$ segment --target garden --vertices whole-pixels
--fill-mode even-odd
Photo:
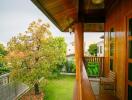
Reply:
[[[72,98],[73,86],[75,76],[61,76],[60,73],[61,72],[63,67],[66,66],[66,45],[65,41],[63,37],[53,37],[51,32],[49,30],[50,25],[46,23],[45,23],[40,19],[36,20],[38,21],[33,21],[33,22],[29,24],[29,26],[26,31],[18,34],[17,36],[13,36],[9,41],[6,48],[2,45],[0,47],[0,55],[1,53],[0,60],[0,74],[4,74],[10,72],[10,82],[17,83],[23,83],[27,85],[28,85],[30,90],[24,94],[20,95],[22,97],[28,94],[33,93],[34,96],[37,97],[41,94],[44,94],[44,98],[48,100],[62,100],[62,98],[64,98],[63,100],[69,100]],[[65,68],[68,70],[65,72],[74,72],[75,74],[75,65],[73,61],[71,61],[67,63],[69,67]]]

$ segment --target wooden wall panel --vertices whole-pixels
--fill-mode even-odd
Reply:
[[[121,100],[125,100],[125,75],[126,59],[126,17],[131,11],[132,13],[132,0],[119,0],[119,2],[111,7],[107,13],[105,25],[105,75],[107,75],[109,69],[108,65],[109,67],[109,46],[108,33],[112,27],[113,29],[114,27],[114,30],[116,34],[115,45],[114,62],[114,67],[115,67],[114,69],[116,73],[117,80],[116,85],[117,86],[116,90],[116,94],[119,98]]]

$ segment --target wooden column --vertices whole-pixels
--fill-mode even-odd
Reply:
[[[80,76],[81,78],[80,73],[82,65],[82,61],[84,53],[83,48],[83,33],[84,35],[83,31],[84,33],[84,28],[83,23],[79,22],[74,24],[75,39],[75,56],[76,70],[76,80],[80,80],[79,79]]]
[[[83,23],[79,22],[74,24],[75,39],[75,56],[76,70],[76,80],[77,88],[76,86],[77,90],[77,94],[75,95],[77,95],[75,100],[82,100],[82,81],[81,83],[82,78],[81,80],[82,76],[81,78],[82,74],[81,75],[82,71],[82,63],[83,65],[82,61],[84,53],[83,50],[83,33],[84,31],[83,30],[84,26],[83,28]]]

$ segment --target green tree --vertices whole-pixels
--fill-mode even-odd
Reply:
[[[96,56],[97,56],[97,44],[90,44],[88,51],[91,55]]]
[[[0,67],[4,67],[6,63],[4,58],[7,53],[7,50],[6,52],[5,48],[3,44],[0,44]]]
[[[6,51],[4,45],[0,43],[0,56],[2,56],[6,55],[7,52]]]
[[[58,76],[60,72],[66,61],[66,46],[67,46],[63,37],[53,37],[55,38],[50,38],[49,42],[51,51],[53,52],[51,53],[53,57],[54,55],[55,59],[56,60],[52,60],[56,62],[53,62],[56,64],[54,65],[53,66],[52,77],[53,75]]]
[[[39,85],[38,80],[42,77],[49,77],[57,67],[58,64],[62,63],[65,58],[66,46],[63,38],[54,38],[49,30],[49,26],[50,27],[48,24],[44,24],[40,19],[37,21],[35,21],[30,24],[26,32],[22,33],[21,32],[18,36],[12,37],[12,38],[8,43],[8,47],[9,53],[7,57],[7,59],[11,65],[12,66],[11,77],[12,79],[24,82],[29,84],[30,85],[34,85],[35,93],[35,94],[39,94]]]

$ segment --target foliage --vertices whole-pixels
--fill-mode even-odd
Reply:
[[[5,67],[0,67],[0,74],[2,74],[10,72],[9,68]]]
[[[87,68],[86,69],[89,77],[90,76],[99,76],[99,64],[95,62],[88,62],[87,64]]]
[[[76,68],[74,60],[67,60],[65,66],[66,64],[66,71],[69,73],[75,73],[76,72]]]
[[[91,44],[89,47],[88,52],[92,55],[97,56],[97,44]]]
[[[6,55],[7,51],[5,49],[4,45],[0,43],[0,56],[2,56]]]
[[[54,38],[49,30],[49,26],[48,24],[44,24],[40,19],[37,21],[35,21],[30,24],[27,30],[23,33],[21,33],[17,36],[12,37],[12,38],[8,43],[8,47],[9,53],[7,56],[8,63],[10,63],[13,68],[12,67],[11,77],[12,79],[17,80],[28,83],[28,84],[32,85],[36,84],[38,80],[42,77],[48,77],[52,75],[53,71],[54,70],[59,67],[56,66],[62,64],[65,59],[65,52],[66,46],[63,38]]]
[[[56,59],[52,60],[52,62],[53,60],[56,65],[53,65],[53,67],[52,76],[50,77],[58,77],[58,75],[59,75],[61,70],[65,63],[66,59],[66,45],[65,41],[63,37],[54,37],[56,38],[51,38],[49,42],[50,46],[51,49],[53,53],[52,52],[52,56]]]
[[[6,62],[5,59],[5,55],[7,54],[7,50],[6,52],[5,48],[3,44],[0,44],[0,74],[3,74],[9,72],[9,68],[8,70]]]
[[[0,67],[4,67],[6,63],[3,55],[1,55],[0,58]]]
[[[47,81],[47,85],[43,85],[45,84],[41,83],[42,90],[45,92],[44,100],[72,100],[73,91],[74,87],[75,76],[62,76],[58,79],[54,79],[50,80]]]

